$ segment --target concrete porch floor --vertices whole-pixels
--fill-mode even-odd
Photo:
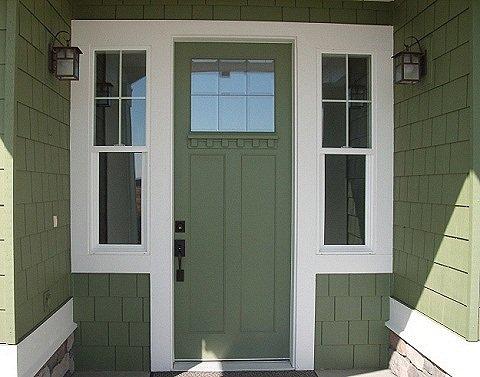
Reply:
[[[316,371],[317,377],[394,377],[394,375],[388,370],[375,371],[361,370],[337,370],[333,371]],[[146,372],[76,372],[72,377],[150,377],[150,373]],[[174,372],[170,373],[160,374],[162,373],[152,374],[153,377],[173,376],[182,377],[229,377],[231,372],[214,372],[210,373],[194,372]],[[274,375],[267,372],[265,372],[265,377],[273,376]],[[241,375],[246,377],[248,376],[247,372]],[[278,371],[274,376],[281,376]]]

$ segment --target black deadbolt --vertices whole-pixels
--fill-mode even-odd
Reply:
[[[175,221],[175,232],[178,233],[185,233],[185,221],[181,220],[183,221]]]

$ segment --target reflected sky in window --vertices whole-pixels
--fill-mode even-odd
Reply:
[[[274,60],[241,60],[193,59],[191,69],[191,131],[216,132],[220,131],[229,132],[274,132]]]

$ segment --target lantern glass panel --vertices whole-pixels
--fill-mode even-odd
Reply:
[[[403,66],[402,64],[395,66],[395,82],[401,82],[399,81],[403,80]]]
[[[403,58],[403,62],[406,63],[410,63],[411,61],[411,54],[407,52],[403,52],[405,53],[402,53]]]
[[[413,54],[412,57],[411,62],[414,63],[418,64],[420,61],[419,55],[417,54]]]
[[[57,59],[56,65],[57,63],[56,72],[57,76],[62,77],[70,77],[74,75],[74,60],[72,59]]]
[[[407,80],[414,81],[418,81],[420,78],[420,66],[417,64],[405,64],[404,67],[404,79]]]

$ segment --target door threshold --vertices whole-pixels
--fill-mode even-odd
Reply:
[[[290,361],[288,360],[267,360],[263,361],[257,360],[227,360],[225,361],[178,361],[174,362],[173,369],[175,371],[187,371],[210,372],[233,371],[271,371],[294,370]]]

